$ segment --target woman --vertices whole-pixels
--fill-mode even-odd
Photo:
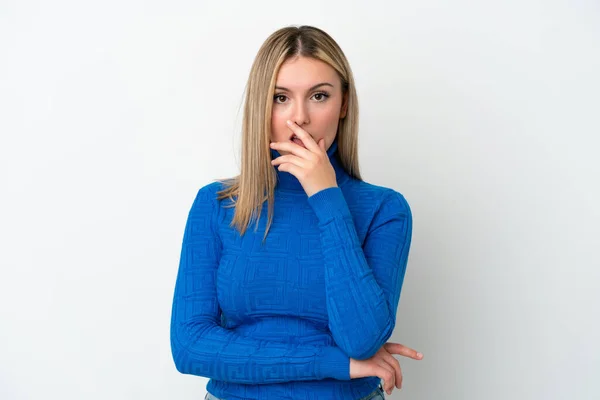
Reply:
[[[360,178],[357,155],[358,107],[353,77],[344,53],[328,34],[313,26],[280,28],[267,39],[258,52],[247,81],[243,130],[241,174],[233,179],[218,180],[200,188],[190,210],[185,229],[172,309],[171,346],[176,367],[181,373],[209,377],[206,399],[384,399],[382,380],[388,393],[403,383],[400,366],[393,353],[421,360],[422,355],[398,343],[385,343],[392,334],[411,241],[412,215],[406,199],[395,190],[367,183]],[[254,231],[246,231],[251,222],[255,223]]]

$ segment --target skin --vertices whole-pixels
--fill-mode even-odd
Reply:
[[[272,133],[270,147],[282,154],[270,163],[279,169],[293,174],[299,181],[309,197],[324,189],[337,186],[335,172],[326,153],[336,136],[339,120],[346,116],[347,108],[347,99],[342,93],[340,79],[334,69],[322,61],[304,57],[297,57],[282,64],[277,77],[271,123]],[[374,356],[365,360],[350,359],[350,379],[377,376],[384,380],[384,389],[389,395],[395,387],[402,389],[402,372],[399,362],[391,354],[396,354],[418,360],[422,359],[423,355],[415,350],[398,343],[388,342],[382,346]],[[294,134],[300,139],[303,145],[296,144],[291,139]],[[313,88],[319,83],[331,84]],[[321,95],[324,91],[329,97]]]
[[[281,65],[277,76],[273,102],[273,108],[271,122],[271,142],[278,142],[289,141],[294,133],[285,122],[290,119],[307,132],[314,141],[318,143],[321,138],[325,140],[325,149],[329,149],[336,136],[339,120],[345,117],[347,109],[347,97],[342,94],[341,81],[336,71],[326,63],[312,58],[304,57],[296,57],[288,60]],[[321,83],[327,84],[311,90],[311,87]],[[282,149],[281,155],[290,153],[286,149]]]
[[[336,137],[339,120],[345,117],[347,109],[347,97],[342,93],[341,81],[335,70],[325,62],[307,57],[296,57],[288,60],[281,65],[276,81],[271,122],[271,148],[275,149],[282,155],[271,162],[280,170],[288,172],[297,177],[309,197],[323,189],[337,186],[335,172],[326,153]],[[294,134],[301,140],[302,145],[296,144],[291,140]]]
[[[376,376],[384,380],[383,387],[387,394],[390,396],[394,388],[401,389],[403,377],[399,361],[392,354],[396,354],[416,360],[423,360],[423,354],[399,343],[387,342],[379,349],[375,355],[370,358],[363,360],[358,360],[350,358],[350,379],[374,376]]]

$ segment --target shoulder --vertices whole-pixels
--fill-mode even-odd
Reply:
[[[219,181],[214,181],[200,187],[197,191],[192,205],[192,209],[201,208],[211,208],[215,206],[218,202],[217,198],[217,194],[223,187],[223,183]]]
[[[411,209],[408,201],[402,192],[393,188],[383,186],[363,181],[353,179],[351,183],[345,185],[344,190],[345,197],[349,198],[358,206],[369,206],[375,209],[377,213],[383,213],[404,214],[411,215]]]
[[[212,196],[214,195],[216,197],[218,191],[222,190],[223,184],[221,181],[214,181],[200,187],[198,190],[198,195],[207,196]]]

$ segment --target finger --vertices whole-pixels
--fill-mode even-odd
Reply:
[[[326,151],[325,146],[325,140],[323,139],[321,139],[319,143],[321,150],[325,152]]]
[[[278,150],[278,151],[283,150],[293,154],[299,157],[310,160],[313,156],[313,152],[306,149],[291,141],[285,141],[281,142],[270,142],[270,148]]]
[[[278,170],[288,172],[293,175],[300,180],[302,175],[301,175],[303,170],[297,166],[291,163],[283,163],[278,166]]]
[[[402,375],[402,370],[399,361],[386,351],[387,352],[382,352],[381,356],[388,364],[394,368],[395,374],[395,386],[399,389],[401,389],[403,376]]]
[[[271,164],[275,166],[276,165],[284,163],[291,163],[300,167],[304,168],[306,167],[305,160],[299,157],[291,155],[283,155],[271,160]]]
[[[310,150],[316,152],[321,149],[319,147],[311,135],[293,121],[288,120],[287,123],[290,128],[303,143],[309,151]]]
[[[396,375],[393,367],[391,366],[381,358],[376,360],[378,368],[378,372],[377,375],[384,380],[384,390],[390,394],[394,387],[395,383],[395,377]]]
[[[417,360],[421,360],[423,358],[423,354],[418,352],[415,350],[399,343],[389,342],[384,345],[385,350],[390,353],[412,358]]]

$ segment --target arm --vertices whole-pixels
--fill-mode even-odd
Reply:
[[[340,187],[335,186],[322,190],[309,197],[308,200],[317,216],[321,235],[325,269],[327,311],[329,315],[329,328],[336,343],[351,357],[359,360],[370,358],[384,345],[391,335],[395,326],[396,314],[407,263],[412,233],[412,215],[408,203],[401,194],[393,190],[386,195],[374,217],[362,248],[354,225],[353,219]]]
[[[349,358],[338,346],[320,346],[295,344],[255,339],[238,334],[220,325],[221,311],[217,299],[215,279],[221,253],[221,243],[216,230],[218,208],[214,183],[200,189],[190,210],[186,224],[173,300],[170,333],[172,355],[178,372],[233,382],[255,384],[332,378],[350,381]]]

